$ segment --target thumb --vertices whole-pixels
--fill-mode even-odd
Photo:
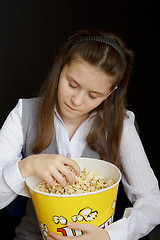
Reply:
[[[76,230],[84,231],[85,232],[89,232],[95,230],[93,229],[97,227],[91,224],[78,223],[72,222],[68,222],[67,224],[69,228]]]

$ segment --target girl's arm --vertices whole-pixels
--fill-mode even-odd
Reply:
[[[127,195],[133,205],[133,208],[127,208],[122,219],[110,225],[107,229],[110,235],[112,240],[136,240],[148,234],[156,225],[160,224],[160,193],[157,180],[151,168],[146,155],[140,139],[135,128],[134,123],[135,118],[133,112],[128,112],[128,116],[129,118],[125,120],[121,143],[121,152],[122,174],[122,181]]]
[[[71,185],[73,182],[74,178],[70,170],[65,166],[69,166],[74,169],[78,176],[80,173],[80,168],[76,162],[64,156],[57,154],[43,154],[31,155],[23,159],[22,160],[23,138],[23,134],[21,122],[22,116],[22,101],[20,100],[16,107],[12,111],[9,115],[2,128],[0,132],[0,195],[2,196],[0,199],[0,208],[4,207],[14,200],[18,194],[30,197],[29,196],[28,189],[25,184],[25,178],[33,174],[44,178],[49,184],[53,185],[54,183],[53,176],[62,186],[66,186],[66,181],[62,175],[66,176],[66,178]]]
[[[22,102],[20,99],[18,103],[16,106],[11,112],[7,118],[0,131],[0,197],[0,208],[3,208],[16,198],[17,195],[20,194],[25,196],[29,196],[28,190],[27,189],[24,183],[24,179],[22,178],[18,168],[18,163],[22,158],[22,154],[21,154],[23,143],[23,136],[21,124],[22,106]]]

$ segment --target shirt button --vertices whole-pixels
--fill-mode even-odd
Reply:
[[[68,152],[66,155],[69,159],[70,155]]]

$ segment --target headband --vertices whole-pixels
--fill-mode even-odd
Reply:
[[[112,47],[116,50],[117,50],[117,51],[121,57],[123,61],[124,67],[126,70],[127,62],[126,57],[122,49],[119,44],[112,40],[106,37],[102,36],[85,36],[83,37],[82,37],[74,41],[70,46],[70,48],[75,45],[83,42],[87,42],[91,41],[104,43]]]

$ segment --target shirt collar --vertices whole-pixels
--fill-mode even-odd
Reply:
[[[63,124],[64,124],[62,119],[58,112],[56,107],[55,106],[54,111],[56,115]],[[87,120],[88,121],[97,114],[97,111],[93,111],[90,115],[85,121]],[[100,114],[100,116],[101,116],[101,115]]]

